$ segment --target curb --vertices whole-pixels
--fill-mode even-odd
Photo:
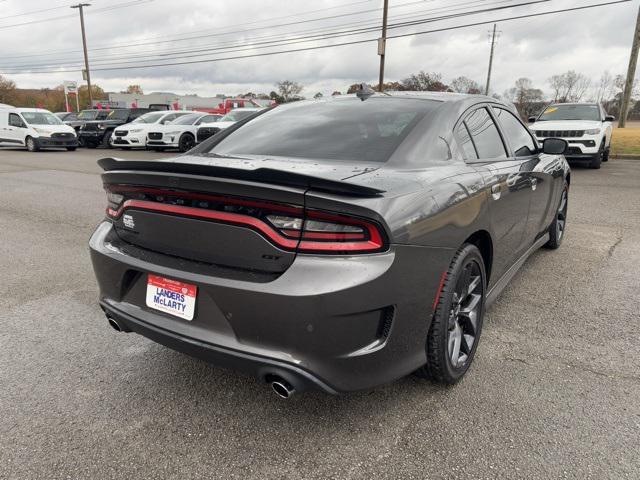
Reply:
[[[636,154],[611,154],[611,159],[623,159],[636,160],[640,160],[640,155]]]

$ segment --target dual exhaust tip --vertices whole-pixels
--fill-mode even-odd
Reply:
[[[284,399],[288,399],[295,393],[295,389],[289,382],[278,376],[269,376],[267,380],[275,394],[279,397]],[[107,317],[107,320],[110,326],[117,332],[127,332],[129,329],[120,324],[117,320],[111,317]]]

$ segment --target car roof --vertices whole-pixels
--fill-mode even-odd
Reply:
[[[39,108],[22,108],[20,107],[15,109],[20,112],[43,112],[52,113],[48,110]]]

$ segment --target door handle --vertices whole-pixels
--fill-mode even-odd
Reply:
[[[498,200],[501,196],[501,188],[500,184],[493,184],[491,188],[492,197],[494,200]]]
[[[536,190],[537,186],[537,178],[533,177],[532,179],[531,177],[531,188],[534,192]]]

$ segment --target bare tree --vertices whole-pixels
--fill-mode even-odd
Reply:
[[[465,76],[460,76],[451,81],[450,87],[453,91],[458,93],[477,94],[481,94],[481,87],[479,83]]]
[[[544,101],[544,95],[542,90],[535,88],[531,80],[523,77],[519,79],[515,82],[515,86],[506,91],[504,95],[504,98],[514,103],[520,114],[525,119],[537,113],[542,106]]]
[[[304,99],[300,95],[303,89],[303,86],[296,82],[288,80],[284,80],[277,83],[278,92],[284,103]]]
[[[601,76],[596,89],[595,96],[595,102],[601,103],[608,99],[608,95],[614,83],[614,78],[609,71],[605,71]]]
[[[581,73],[571,70],[560,75],[555,75],[549,78],[548,81],[552,89],[554,97],[554,102],[579,102],[588,90],[591,84],[591,80]]]
[[[401,81],[404,90],[413,91],[448,91],[449,87],[443,83],[441,74],[435,73],[429,73],[421,71],[417,74],[413,74]]]

